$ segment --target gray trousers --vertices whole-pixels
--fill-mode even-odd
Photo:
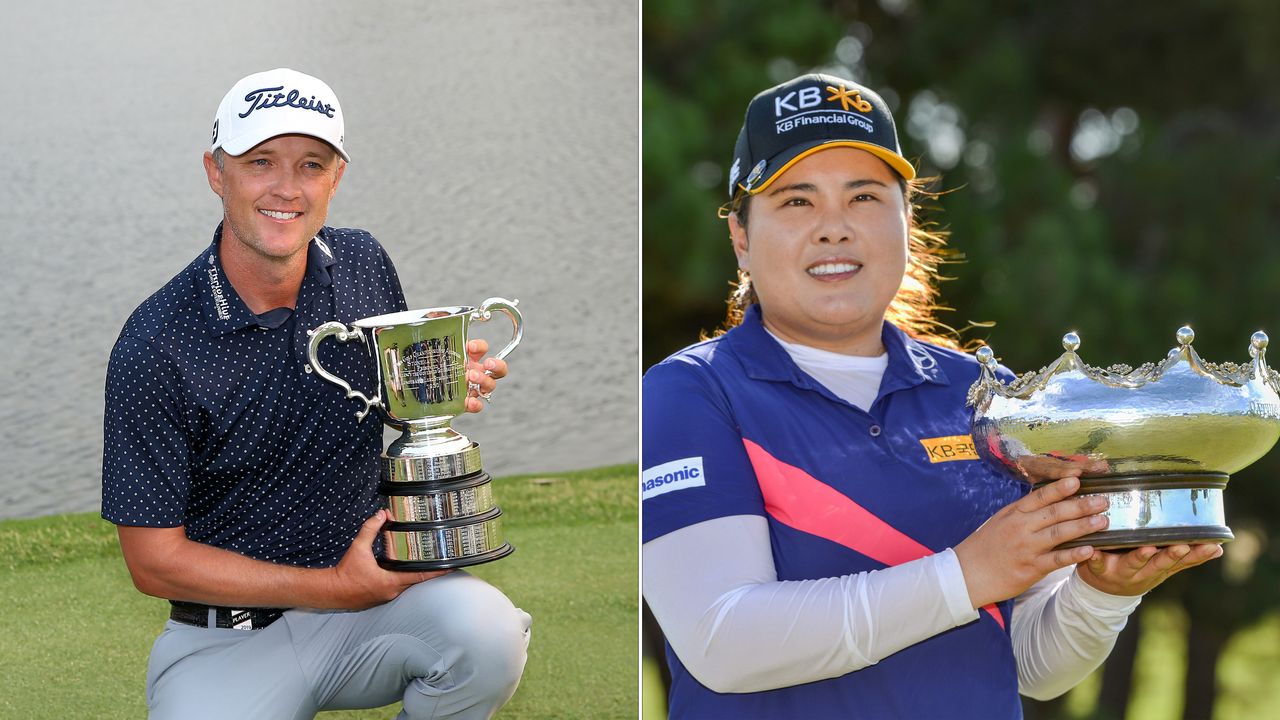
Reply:
[[[391,603],[361,611],[292,610],[263,630],[208,629],[169,621],[153,646],[148,668],[147,697],[151,720],[275,720],[313,718],[320,710],[378,707],[403,700],[399,720],[455,719],[474,720],[489,718],[513,695],[525,665],[531,618],[494,587],[460,570],[409,588]]]

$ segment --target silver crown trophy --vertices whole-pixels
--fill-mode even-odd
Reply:
[[[996,378],[997,362],[989,346],[976,351],[982,373],[969,392],[969,405],[974,408],[972,432],[978,454],[1037,484],[1070,474],[1080,474],[1080,495],[1103,494],[1109,498],[1108,529],[1061,545],[1067,547],[1090,545],[1103,549],[1195,543],[1221,543],[1235,538],[1226,524],[1223,495],[1230,475],[1263,457],[1280,439],[1280,376],[1265,363],[1266,334],[1255,332],[1248,347],[1252,360],[1244,365],[1205,363],[1193,349],[1194,331],[1185,326],[1176,332],[1177,344],[1162,361],[1133,369],[1119,364],[1106,369],[1090,367],[1076,354],[1081,339],[1073,332],[1063,338],[1064,353],[1045,369],[1027,373],[1007,385]]]
[[[355,414],[361,420],[374,408],[383,422],[403,432],[382,454],[382,474],[379,490],[392,517],[383,530],[384,550],[379,564],[396,570],[437,570],[478,564],[502,558],[514,550],[502,535],[501,510],[494,501],[489,475],[482,470],[478,444],[449,427],[453,418],[464,413],[468,387],[466,376],[466,346],[470,322],[489,320],[494,311],[506,314],[514,324],[512,338],[494,357],[504,359],[519,343],[522,336],[522,319],[515,302],[491,297],[478,307],[456,306],[405,311],[358,320],[350,325],[330,321],[310,331],[309,369],[346,391],[346,397],[360,399],[366,406]],[[366,348],[376,396],[370,399],[337,376],[323,369],[316,355],[321,342],[332,335],[339,342],[361,341]]]

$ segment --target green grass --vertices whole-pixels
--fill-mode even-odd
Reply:
[[[662,688],[661,671],[657,661],[652,658],[644,657],[642,663],[642,715],[641,720],[667,720],[667,699]]]
[[[500,588],[535,617],[528,664],[519,691],[498,717],[510,719],[634,718],[636,713],[638,597],[636,467],[629,465],[553,475],[495,479],[495,495],[504,512],[504,530],[517,551],[509,558],[470,570]],[[144,685],[147,653],[167,617],[168,602],[142,595],[133,588],[116,544],[114,527],[93,514],[76,514],[0,522],[0,704],[0,717],[29,719],[77,717],[101,719],[145,717]],[[383,709],[321,713],[322,720],[391,718],[398,706]]]

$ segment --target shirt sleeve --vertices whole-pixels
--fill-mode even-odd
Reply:
[[[765,515],[764,502],[729,402],[703,358],[675,356],[651,368],[643,378],[642,453],[641,491],[643,510],[643,537],[646,542],[682,527],[720,517],[736,515]]]
[[[1061,695],[1083,680],[1107,658],[1129,616],[1141,602],[1141,596],[1116,596],[1095,589],[1081,579],[1073,565],[1050,574],[1016,599],[1012,616],[1010,633],[1017,665],[1020,693],[1038,700],[1047,700]]]
[[[102,518],[119,525],[173,527],[184,524],[190,477],[191,448],[184,427],[184,412],[179,380],[170,362],[143,340],[124,336],[115,343],[108,366],[105,397],[102,493]]]
[[[722,693],[759,692],[836,677],[876,663],[885,657],[946,630],[977,620],[979,614],[971,607],[956,555],[950,550],[881,570],[813,580],[777,581],[766,518],[747,515],[719,518],[680,529],[643,544],[643,593],[673,650],[690,673],[707,688]]]

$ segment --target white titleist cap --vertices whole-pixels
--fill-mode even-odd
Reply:
[[[220,147],[228,154],[236,156],[273,137],[289,134],[300,134],[314,137],[330,144],[345,161],[351,161],[343,147],[344,123],[340,105],[332,89],[320,79],[286,68],[251,74],[238,81],[221,101],[213,126],[211,151]]]

